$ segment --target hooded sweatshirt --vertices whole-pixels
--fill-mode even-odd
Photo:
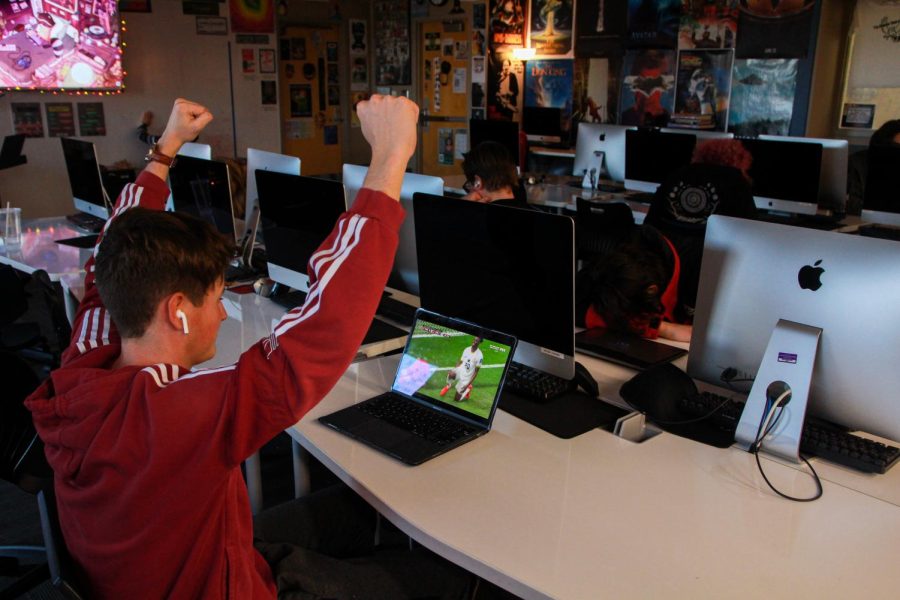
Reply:
[[[62,531],[90,598],[275,598],[276,590],[271,570],[252,546],[252,518],[240,464],[274,436],[292,425],[324,397],[348,367],[370,323],[393,261],[404,212],[398,202],[381,193],[364,188],[308,264],[311,286],[305,305],[287,312],[269,336],[249,347],[234,365],[192,372],[187,366],[167,363],[112,368],[121,350],[120,337],[94,285],[93,256],[86,264],[85,295],[73,325],[73,337],[59,368],[26,400],[52,466]],[[110,221],[134,206],[163,209],[169,190],[162,180],[146,171],[122,191]]]

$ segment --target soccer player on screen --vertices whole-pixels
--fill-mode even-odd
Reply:
[[[457,365],[448,372],[446,386],[441,390],[440,395],[444,396],[455,380],[455,390],[454,401],[459,402],[468,399],[471,393],[474,381],[483,363],[483,354],[478,347],[482,341],[481,337],[475,336],[472,345],[464,349]]]

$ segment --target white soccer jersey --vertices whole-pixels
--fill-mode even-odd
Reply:
[[[480,349],[472,350],[471,345],[463,351],[461,358],[460,371],[459,376],[465,379],[469,379],[473,376],[475,369],[481,367],[483,360],[483,355]]]

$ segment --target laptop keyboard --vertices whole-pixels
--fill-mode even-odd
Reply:
[[[474,432],[474,428],[468,427],[456,420],[429,409],[423,407],[412,401],[390,394],[385,394],[358,405],[359,409],[375,417],[385,421],[441,446],[449,444]]]

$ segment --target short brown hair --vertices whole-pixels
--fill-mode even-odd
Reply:
[[[515,162],[506,147],[495,141],[484,141],[469,152],[465,153],[462,167],[468,181],[473,181],[476,175],[480,177],[486,190],[491,191],[497,190],[507,187],[514,189],[518,186],[518,179]]]
[[[192,216],[180,213],[169,213],[137,207],[124,212],[111,223],[102,240],[95,261],[96,283],[100,296],[123,338],[135,338],[144,334],[160,301],[169,294],[182,291],[195,306],[201,304],[204,296],[224,275],[224,270],[234,254],[234,243],[223,236],[211,225]]]

